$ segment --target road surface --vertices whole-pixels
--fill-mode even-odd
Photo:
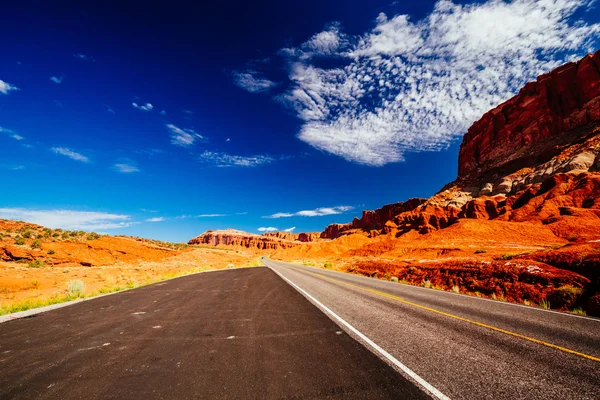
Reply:
[[[266,264],[319,303],[390,355],[396,361],[448,397],[455,399],[600,399],[600,320],[429,289],[315,268],[277,262],[263,259]]]
[[[0,399],[264,399],[297,398],[426,399],[424,392],[347,334],[297,291],[268,268],[262,267],[204,273],[177,279],[68,306],[63,308],[0,324]]]

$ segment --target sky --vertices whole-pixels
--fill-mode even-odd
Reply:
[[[468,127],[490,109],[513,96],[527,82],[565,62],[578,59],[600,48],[600,15],[595,0],[394,1],[320,0],[257,2],[126,2],[6,1],[0,14],[0,178],[0,218],[24,220],[55,228],[76,229],[184,242],[207,230],[231,228],[257,233],[276,230],[293,232],[322,231],[327,224],[349,222],[365,210],[414,197],[428,197],[456,178],[458,148]]]

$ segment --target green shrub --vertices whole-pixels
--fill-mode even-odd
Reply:
[[[52,233],[52,230],[49,228],[44,228],[44,232],[43,236],[46,238],[47,238],[51,237]]]
[[[390,279],[391,281],[396,283],[400,281],[399,280],[398,277],[394,276],[393,275]]]
[[[511,254],[503,254],[501,257],[502,260],[511,260],[514,256]]]
[[[47,254],[52,255],[54,255],[56,253],[54,249],[49,249],[47,253]]]
[[[553,301],[556,301],[555,307],[567,306],[565,307],[574,307],[577,303],[583,291],[581,288],[570,286],[572,285],[566,285],[558,288],[552,298]]]
[[[83,293],[85,289],[85,286],[82,280],[70,280],[67,285],[67,289],[70,296],[76,297],[80,297]]]
[[[542,299],[539,304],[540,307],[546,309],[550,309],[550,302],[546,299]]]
[[[324,264],[324,268],[332,268],[333,265],[332,262],[328,261],[327,260]]]
[[[62,237],[62,239],[68,239],[70,237],[68,232],[63,232]]]
[[[56,238],[60,236],[61,235],[57,232],[54,232],[52,235],[53,238]]]
[[[30,230],[25,230],[22,235],[23,237],[28,239],[31,238],[32,234]]]
[[[101,237],[98,233],[94,232],[88,233],[87,240],[92,240],[99,239]]]
[[[40,241],[36,239],[36,240],[30,245],[32,249],[41,249],[42,247],[42,245]]]
[[[15,244],[18,245],[25,245],[25,241],[22,237],[18,236],[16,237],[15,238]]]
[[[431,282],[429,280],[425,280],[423,283],[423,287],[427,288],[431,288]]]
[[[42,260],[33,260],[35,261],[31,261],[28,265],[29,268],[42,268],[46,266]]]
[[[487,250],[485,249],[477,249],[475,252],[475,254],[478,254],[487,253]]]

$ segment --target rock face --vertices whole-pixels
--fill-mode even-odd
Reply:
[[[320,237],[321,233],[317,232],[299,233],[297,234],[289,232],[266,232],[262,236],[275,238],[292,241],[309,242],[317,241]]]
[[[589,55],[576,63],[568,63],[547,74],[542,75],[534,82],[528,83],[516,96],[487,113],[469,129],[463,139],[459,154],[459,179],[478,176],[495,169],[510,168],[528,162],[535,164],[547,161],[553,154],[539,144],[549,139],[600,121],[600,50],[593,55]],[[505,174],[515,171],[503,170]]]
[[[321,238],[328,239],[334,239],[342,235],[359,232],[368,232],[371,236],[376,235],[385,227],[387,222],[392,220],[397,215],[414,210],[420,205],[424,203],[427,199],[413,198],[404,202],[400,202],[383,206],[382,208],[371,211],[370,210],[364,211],[361,218],[356,218],[349,224],[333,224],[328,226],[321,234]]]
[[[276,237],[262,235],[258,235],[231,229],[226,230],[210,230],[189,241],[188,244],[195,245],[201,245],[203,244],[213,246],[225,245],[230,246],[237,246],[249,248],[255,248],[263,250],[274,250],[282,248],[288,248],[297,246],[301,243],[295,241],[287,240]]]

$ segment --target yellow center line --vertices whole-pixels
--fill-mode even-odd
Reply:
[[[325,275],[291,267],[293,270],[311,275],[359,290],[371,293],[405,304],[451,318],[465,322],[481,327],[522,339],[551,348],[582,357],[593,361],[600,362],[600,358],[596,357],[547,342],[517,333],[490,325],[449,313],[438,310],[409,301],[402,298],[385,292],[356,285],[332,278]]]

